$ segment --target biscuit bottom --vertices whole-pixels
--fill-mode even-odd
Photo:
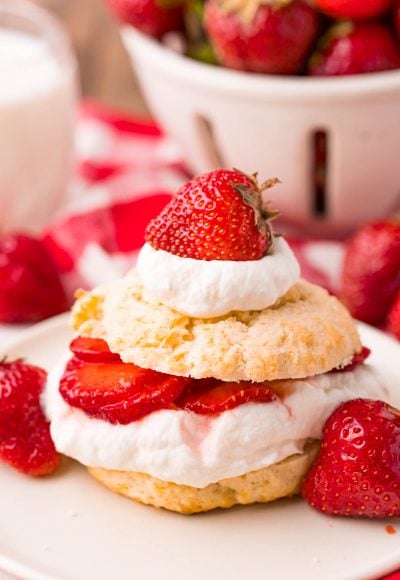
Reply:
[[[307,444],[303,453],[293,455],[278,463],[265,468],[247,473],[241,476],[222,480],[202,488],[197,488],[163,481],[147,474],[134,472],[129,472],[89,467],[88,472],[98,481],[113,491],[145,504],[185,514],[190,514],[207,511],[218,508],[229,508],[237,504],[267,503],[280,498],[289,497],[299,493],[302,481],[315,459],[319,449],[319,441],[312,441]]]

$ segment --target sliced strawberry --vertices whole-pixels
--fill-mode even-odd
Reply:
[[[217,414],[234,408],[245,403],[256,402],[268,403],[277,400],[278,396],[266,383],[236,382],[225,382],[217,381],[214,383],[212,378],[211,383],[206,381],[203,385],[197,385],[191,392],[185,393],[180,397],[177,403],[181,408],[199,414]]]
[[[329,372],[347,372],[352,370],[358,366],[364,363],[364,361],[371,355],[371,350],[367,347],[362,347],[361,351],[353,356],[350,362],[346,365],[342,367],[338,367]]]
[[[55,470],[61,461],[61,457],[56,451],[50,435],[49,425],[43,413],[40,403],[40,396],[45,385],[47,375],[45,371],[37,367],[26,364],[21,361],[0,363],[0,459],[26,475],[35,476],[41,476],[49,474]]]
[[[160,377],[152,377],[134,392],[122,400],[101,407],[86,410],[87,415],[114,423],[127,424],[139,419],[155,411],[163,409],[170,409],[174,402],[181,394],[185,386],[190,380],[180,377],[164,375],[160,373],[156,373]]]
[[[119,363],[101,364],[84,364],[77,366],[73,358],[68,365],[60,383],[60,392],[66,402],[72,406],[79,408],[92,416],[113,422],[125,424],[138,419],[152,412],[166,407],[179,396],[190,379],[182,377],[176,377],[141,368],[133,364]]]
[[[82,361],[93,363],[98,363],[121,362],[120,356],[116,353],[111,352],[106,341],[102,339],[86,337],[77,337],[70,343],[70,350]]]

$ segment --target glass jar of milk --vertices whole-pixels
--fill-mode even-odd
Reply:
[[[76,64],[69,47],[68,40],[60,24],[44,10],[22,0],[0,0],[0,233],[12,231],[41,231],[63,200],[70,180],[73,163],[73,144],[76,98]]]

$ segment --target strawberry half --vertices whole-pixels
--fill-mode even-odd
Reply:
[[[261,2],[245,2],[241,0],[208,0],[205,5],[204,25],[218,59],[224,66],[236,69],[271,74],[294,74],[301,69],[317,37],[319,22],[317,14],[311,6],[301,0],[284,1],[272,0]]]
[[[71,350],[77,358],[84,362],[97,363],[121,362],[120,356],[116,353],[112,353],[106,341],[98,338],[82,337],[77,337],[71,342],[70,347]]]
[[[333,515],[371,517],[400,517],[400,412],[381,401],[357,399],[341,404],[328,420],[324,429],[320,455],[304,482],[302,494],[311,506],[320,511]]]
[[[67,310],[69,306],[58,272],[50,256],[42,242],[29,236],[11,234],[0,239],[0,321],[8,323],[37,322]]]
[[[341,286],[341,296],[344,302],[354,317],[374,325],[384,322],[389,310],[394,302],[396,295],[400,290],[400,221],[396,219],[389,220],[372,223],[360,229],[349,242],[346,249]]]
[[[228,260],[241,261],[261,259],[271,248],[273,238],[269,220],[277,215],[273,212],[268,212],[263,206],[261,195],[263,190],[275,184],[277,180],[270,180],[259,186],[254,177],[247,176],[239,171],[219,169],[195,178],[184,185],[156,218],[150,222],[146,230],[145,239],[153,248],[163,250],[179,256],[201,260]]]
[[[180,407],[185,410],[193,412],[197,414],[217,414],[234,408],[240,405],[253,402],[267,403],[272,402],[278,399],[277,394],[270,388],[269,383],[233,382],[224,382],[213,379],[207,379],[201,385],[199,380],[192,390],[182,395],[176,403]]]
[[[390,29],[379,23],[357,23],[345,22],[331,28],[321,40],[319,46],[310,61],[309,72],[310,76],[329,76],[350,75],[393,70],[400,68],[400,50]]]
[[[17,360],[12,362],[0,362],[0,459],[28,476],[42,476],[52,473],[58,466],[61,460],[60,456],[56,451],[50,435],[49,424],[45,418],[40,403],[40,397],[45,385],[47,376],[44,370]]]
[[[392,0],[315,0],[316,6],[325,14],[331,17],[338,19],[363,20],[378,18],[388,11],[392,4]]]
[[[73,358],[68,364],[60,383],[60,392],[65,401],[70,405],[81,409],[91,416],[114,423],[127,424],[155,411],[165,408],[179,396],[190,379],[182,377],[176,377],[140,368],[133,364],[123,363],[85,363],[77,364]]]

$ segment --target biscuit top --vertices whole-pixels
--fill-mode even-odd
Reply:
[[[302,280],[297,283],[271,307],[259,311],[233,312],[217,318],[190,318],[165,305],[144,296],[143,287],[134,269],[126,277],[88,292],[81,291],[73,308],[71,321],[73,329],[80,335],[105,338],[112,351],[119,353],[123,361],[169,374],[197,378],[213,377],[225,381],[248,380],[258,382],[291,378],[302,378],[326,372],[347,362],[362,346],[353,320],[341,303],[321,288]]]

